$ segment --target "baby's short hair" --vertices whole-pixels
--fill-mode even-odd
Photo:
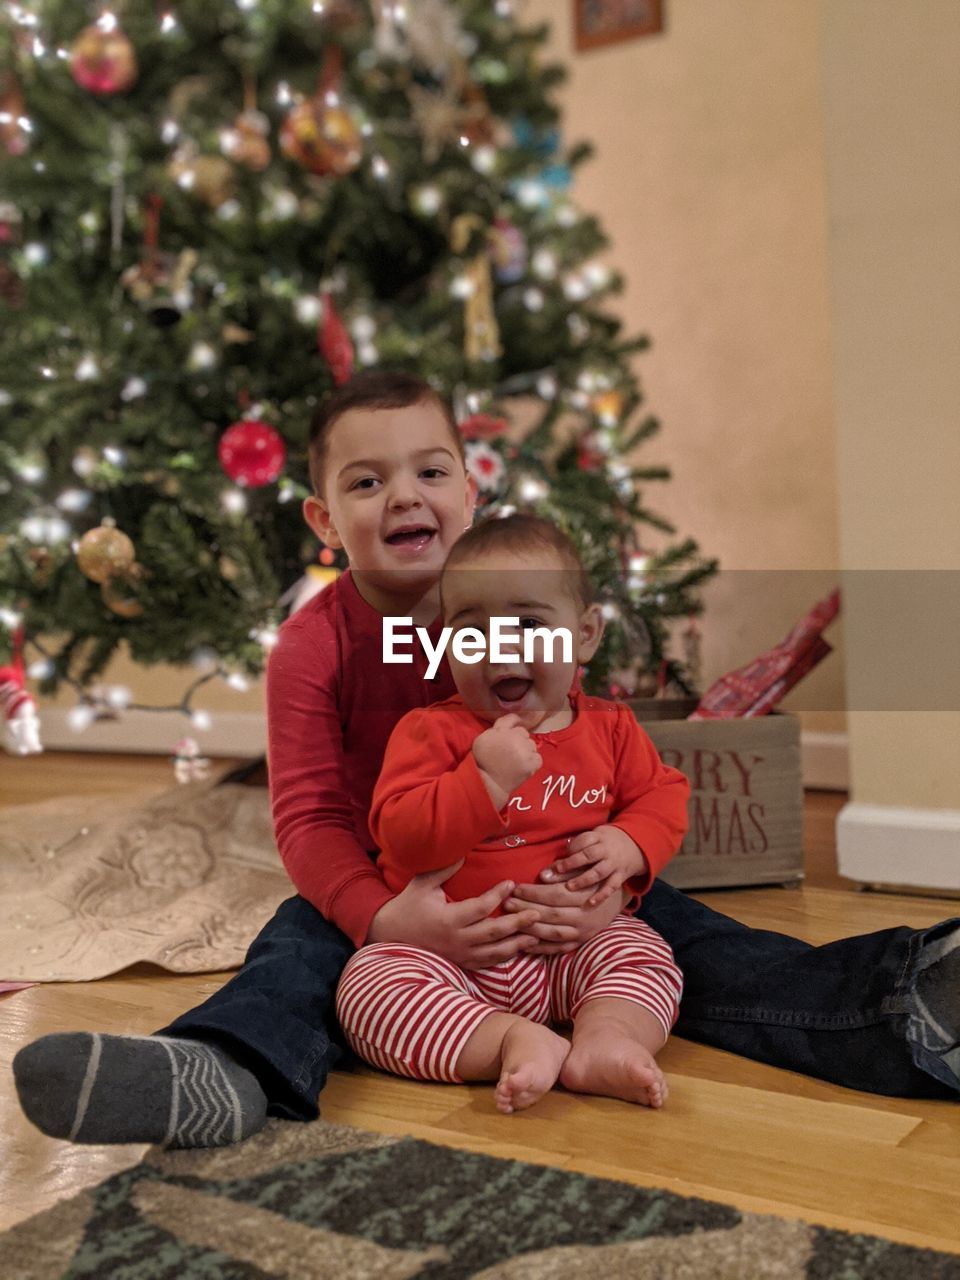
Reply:
[[[449,553],[444,566],[444,574],[464,561],[495,551],[522,553],[539,550],[552,552],[564,566],[565,587],[581,609],[585,609],[594,599],[593,587],[576,548],[571,539],[551,521],[528,513],[517,513],[504,517],[489,517],[474,525],[457,540]]]
[[[337,420],[349,411],[360,408],[375,409],[390,409],[403,408],[422,403],[433,403],[442,413],[450,429],[450,435],[461,461],[465,462],[464,444],[452,408],[446,399],[421,377],[404,371],[382,370],[368,370],[355,375],[327,396],[314,415],[309,432],[308,457],[310,479],[315,494],[322,495],[323,477],[329,435]]]

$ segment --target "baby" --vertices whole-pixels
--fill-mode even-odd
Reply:
[[[472,645],[454,645],[449,660],[459,695],[406,714],[390,737],[371,809],[371,831],[381,851],[377,864],[388,886],[398,893],[414,875],[461,863],[443,887],[452,900],[471,898],[500,881],[567,880],[571,889],[593,886],[592,905],[618,893],[624,913],[587,942],[554,955],[521,954],[491,968],[466,971],[425,949],[390,943],[365,946],[349,961],[337,991],[338,1018],[354,1051],[370,1064],[413,1078],[443,1081],[496,1080],[496,1105],[505,1114],[532,1105],[559,1080],[567,1088],[660,1107],[668,1088],[655,1058],[677,1016],[683,980],[664,939],[629,913],[680,844],[686,828],[689,785],[681,773],[664,765],[627,707],[582,694],[577,669],[594,655],[602,639],[603,619],[574,546],[552,523],[525,514],[477,524],[456,541],[440,581],[444,623],[458,633],[473,628]],[[517,657],[483,652],[494,619],[519,619]],[[549,1025],[572,1020],[572,1044]],[[565,652],[544,629],[570,635]]]

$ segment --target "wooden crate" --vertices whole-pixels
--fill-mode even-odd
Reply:
[[[752,719],[691,721],[686,719],[697,702],[679,699],[633,699],[628,703],[666,763],[683,771],[692,787],[689,809],[690,827],[682,847],[661,876],[677,888],[692,889],[794,882],[803,878],[803,797],[801,773],[799,720],[793,715],[777,713]]]

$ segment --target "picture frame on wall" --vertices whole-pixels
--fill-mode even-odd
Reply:
[[[575,46],[578,51],[589,50],[630,39],[663,32],[664,0],[574,0],[574,34]]]

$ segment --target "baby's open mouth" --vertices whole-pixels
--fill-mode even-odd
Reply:
[[[501,703],[511,703],[520,702],[532,686],[533,680],[516,677],[506,677],[492,684],[492,691]]]

